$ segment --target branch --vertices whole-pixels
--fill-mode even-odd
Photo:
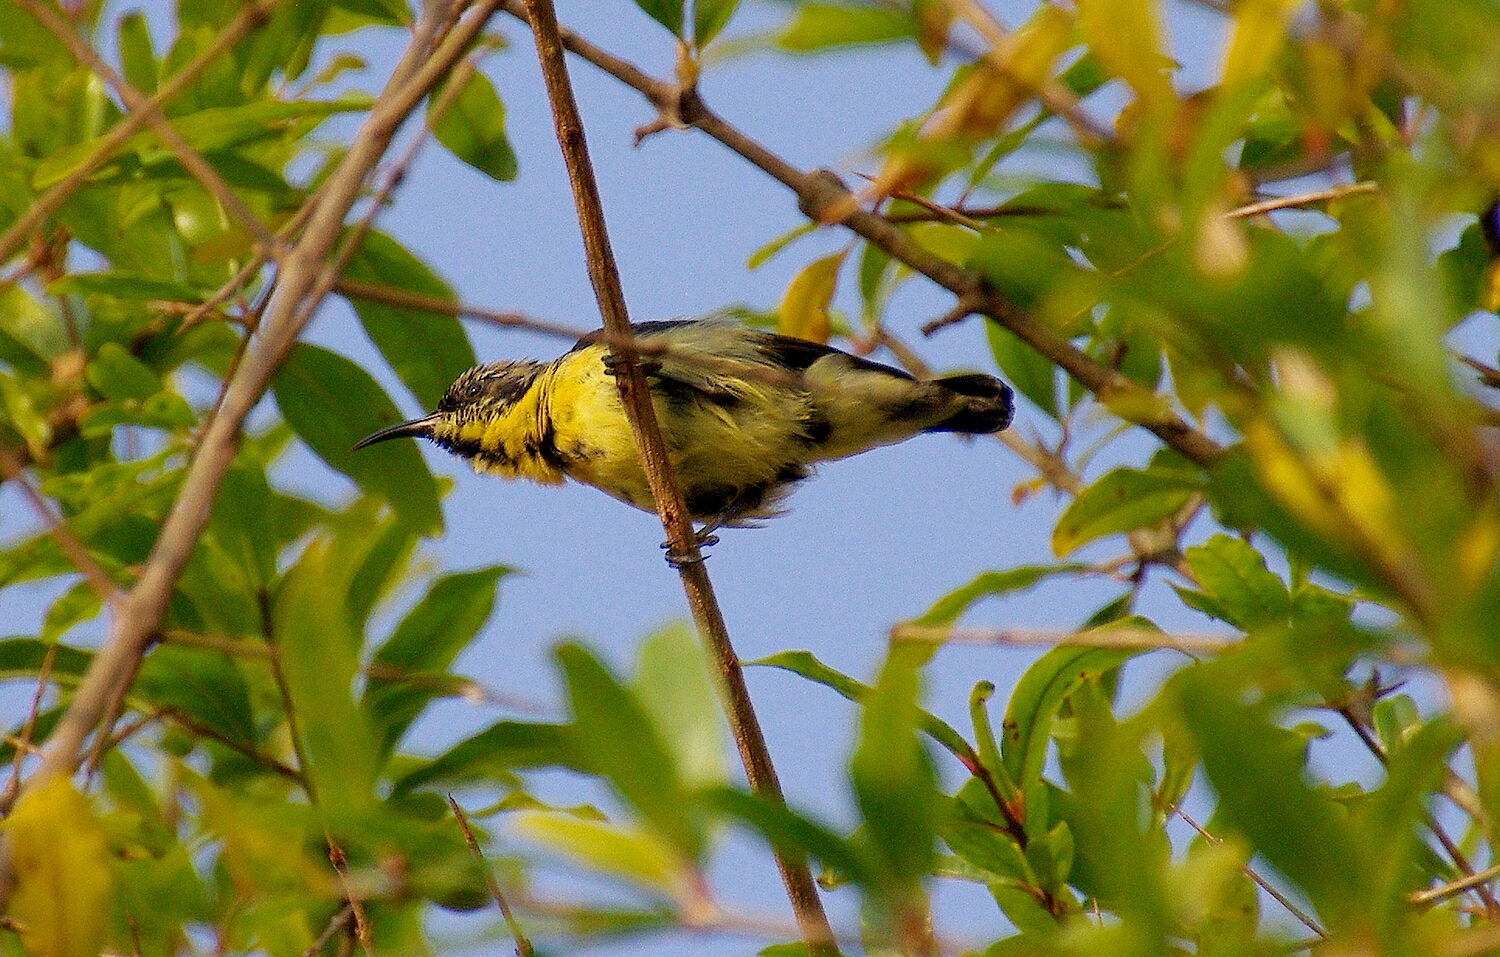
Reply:
[[[96,148],[70,173],[33,201],[29,209],[0,236],[0,261],[8,260],[20,243],[54,212],[96,172],[109,161],[124,144],[148,122],[148,112],[142,109],[134,109],[98,140]],[[146,102],[156,109],[173,100],[196,81],[203,71],[257,27],[267,21],[280,0],[259,0],[246,6],[206,49],[189,63]]]
[[[960,302],[972,303],[975,310],[995,320],[1085,386],[1118,415],[1153,432],[1176,451],[1202,466],[1212,463],[1223,450],[1219,444],[1172,412],[1165,399],[1134,383],[1120,373],[1093,360],[1047,324],[1041,322],[1001,294],[986,287],[980,277],[922,248],[911,236],[882,217],[859,208],[851,191],[831,171],[802,172],[713,113],[694,90],[681,91],[646,74],[634,65],[599,48],[570,31],[561,30],[561,41],[567,49],[641,94],[660,111],[675,111],[683,122],[702,131],[793,191],[805,216],[816,222],[837,222],[957,296]],[[525,21],[523,0],[503,0],[503,10]]]
[[[1248,863],[1241,863],[1241,870],[1255,883],[1322,940],[1327,940],[1328,933],[1310,916],[1293,903],[1290,899],[1258,874]],[[1175,806],[1171,809],[1202,837],[1209,842],[1216,845],[1223,844],[1223,839],[1211,834],[1179,808]]]
[[[488,889],[515,941],[517,957],[531,957],[535,952],[534,948],[514,914],[497,881],[469,824],[466,815],[450,791],[446,796],[468,846],[474,857],[484,871]]]
[[[51,678],[59,643],[55,642],[48,645],[37,675],[37,683],[27,716],[22,726],[16,747],[10,775],[4,789],[0,794],[0,816],[8,816],[19,794],[24,763],[30,751],[30,747],[42,701]]]
[[[929,626],[913,624],[901,624],[891,628],[890,639],[894,642],[954,643],[1027,647],[1044,646],[1067,646],[1151,650],[1168,649],[1190,654],[1219,654],[1238,648],[1241,642],[1210,635],[1192,634],[1167,634],[1153,629],[1106,626],[1085,631],[1068,631],[1018,628],[1006,629],[958,628],[948,626]]]
[[[1225,214],[1225,218],[1245,218],[1281,209],[1298,208],[1335,200],[1349,195],[1372,194],[1379,192],[1379,186],[1376,182],[1365,181],[1339,185],[1325,189],[1290,196],[1274,197],[1239,207]]]
[[[686,596],[724,686],[727,714],[752,790],[763,799],[784,806],[780,785],[720,609],[713,592],[683,498],[670,465],[645,379],[637,363],[627,309],[579,116],[563,54],[563,41],[551,0],[526,0],[524,7],[532,29],[562,151],[577,206],[589,273],[599,304],[605,330],[619,339],[610,347],[619,364],[616,381],[672,553],[683,558],[677,563]],[[820,955],[838,953],[806,857],[774,852],[790,900],[810,952]],[[521,0],[511,0],[506,8],[520,15]]]
[[[486,309],[434,296],[417,293],[377,283],[341,277],[333,289],[348,298],[355,298],[461,318],[471,318],[501,327],[521,328],[576,341],[588,332],[584,330],[533,318],[520,313]]]
[[[118,598],[118,591],[114,582],[89,553],[86,547],[70,530],[60,516],[54,513],[49,505],[25,477],[21,460],[7,448],[0,446],[0,476],[7,480],[13,480],[56,541],[60,549],[97,594],[105,606],[110,606]]]
[[[178,496],[136,584],[121,603],[109,633],[49,741],[43,766],[29,779],[24,789],[32,789],[57,776],[70,774],[77,766],[79,749],[95,724],[120,700],[161,621],[173,588],[207,522],[210,505],[234,456],[243,419],[258,402],[310,314],[305,301],[320,276],[322,268],[365,181],[408,116],[465,52],[495,8],[493,0],[480,0],[469,18],[454,28],[436,50],[431,49],[438,18],[428,17],[412,40],[347,153],[326,182],[300,242],[282,261],[277,289],[254,342],[227,385],[222,402],[208,422]]]

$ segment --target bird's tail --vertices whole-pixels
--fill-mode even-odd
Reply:
[[[1014,411],[1013,391],[1002,382],[989,375],[974,373],[953,375],[933,380],[931,384],[940,386],[965,400],[958,412],[925,430],[929,432],[953,432],[967,434],[989,434],[1003,430],[1010,424]]]

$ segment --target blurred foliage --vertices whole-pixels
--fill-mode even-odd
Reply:
[[[299,343],[274,377],[275,415],[242,441],[119,717],[78,780],[16,789],[94,659],[88,624],[142,573],[205,422],[273,290],[252,234],[149,128],[127,137],[38,224],[0,251],[0,467],[46,508],[0,552],[0,588],[46,584],[55,596],[37,633],[0,639],[0,678],[39,692],[0,746],[15,772],[0,798],[13,879],[0,949],[45,957],[196,952],[275,954],[431,952],[431,908],[470,912],[484,933],[508,934],[490,898],[502,887],[527,934],[541,942],[742,924],[703,876],[728,828],[817,865],[828,893],[858,895],[862,924],[840,948],[915,954],[1284,954],[1325,947],[1340,953],[1483,953],[1495,949],[1492,823],[1500,819],[1500,463],[1496,450],[1500,13],[1489,1],[1203,1],[1225,37],[1217,83],[1183,90],[1158,0],[1047,2],[1009,29],[968,0],[787,0],[769,34],[729,33],[736,0],[636,0],[642,12],[678,39],[681,83],[737,51],[916,53],[949,80],[937,103],[888,132],[861,197],[921,249],[970,272],[1116,383],[1096,396],[1012,326],[985,318],[992,361],[1026,401],[1020,451],[1038,476],[996,496],[1060,495],[1053,563],[980,572],[900,628],[869,684],[794,650],[761,660],[844,696],[859,709],[847,771],[858,827],[842,829],[752,795],[729,772],[715,680],[693,634],[675,627],[645,638],[627,678],[578,643],[556,649],[566,720],[500,720],[435,756],[411,745],[409,732],[441,698],[489,702],[485,688],[453,667],[491,617],[507,567],[435,572],[420,543],[443,530],[442,487],[410,442],[351,453],[354,441],[397,416],[372,371],[335,352]],[[403,31],[414,12],[393,0],[285,2],[221,56],[198,62],[240,5],[181,0],[164,49],[139,12],[102,23],[97,2],[57,8],[143,94],[198,70],[163,112],[253,216],[295,243],[303,209],[344,147],[325,138],[324,120],[372,107],[343,77],[363,67],[364,31]],[[0,0],[0,57],[10,109],[0,141],[0,230],[8,230],[95,154],[125,115],[122,98],[15,0]],[[1114,582],[1117,596],[1036,660],[993,721],[990,683],[974,688],[963,730],[923,708],[923,666],[973,606],[1060,578]],[[390,235],[369,231],[347,261],[345,296],[396,381],[427,407],[474,358],[445,280]],[[777,310],[748,317],[800,336],[912,356],[885,325],[894,292],[920,276],[889,249],[857,239],[796,269]],[[498,182],[518,175],[499,91],[467,65],[428,105],[435,142]],[[993,942],[931,921],[933,887],[952,880],[986,887],[1010,931]],[[533,891],[532,872],[557,857],[623,883],[631,894],[562,905]],[[348,496],[315,501],[281,487],[276,464],[294,441],[351,482]],[[1142,588],[1163,580],[1222,645],[1165,633],[1135,610]],[[1385,771],[1363,786],[1315,759],[1330,726],[1345,730]],[[591,780],[587,803],[552,805],[530,790],[538,769]],[[1212,437],[1219,452],[1167,443],[1131,424],[1167,414]],[[1121,674],[1143,655],[1170,656],[1148,693],[1122,708]],[[767,242],[749,266],[792,254],[806,224]],[[442,795],[472,803],[477,858]],[[858,291],[857,318],[833,309],[842,282]],[[807,944],[785,941],[765,954],[806,954]],[[1408,678],[1445,694],[1401,693]]]

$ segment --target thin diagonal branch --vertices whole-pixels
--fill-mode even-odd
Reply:
[[[467,845],[475,858],[484,870],[487,887],[515,941],[517,957],[532,957],[535,951],[504,895],[495,877],[471,828],[466,815],[452,794],[448,793],[446,797],[458,823]]]
[[[132,110],[104,135],[100,137],[95,148],[73,171],[53,185],[28,208],[0,237],[0,261],[7,260],[25,239],[96,172],[109,161],[124,144],[149,121],[146,110]],[[259,0],[246,6],[206,49],[175,74],[147,103],[158,108],[174,99],[198,79],[200,75],[222,55],[268,19],[280,0]]]
[[[666,453],[645,378],[637,364],[627,308],[604,221],[603,211],[563,53],[563,41],[551,0],[526,0],[525,12],[533,32],[554,116],[555,128],[574,192],[591,281],[598,299],[605,330],[617,339],[610,346],[619,363],[616,379],[658,511],[679,569],[686,596],[722,683],[727,715],[752,789],[765,800],[784,805],[781,788],[735,652],[703,562],[691,521]],[[776,851],[776,861],[801,930],[811,952],[820,955],[838,952],[806,858]]]
[[[1257,885],[1279,903],[1300,922],[1321,939],[1327,939],[1328,934],[1315,920],[1253,869],[1248,863],[1241,863],[1241,870]],[[1171,809],[1202,837],[1213,844],[1223,844],[1223,839],[1211,834],[1180,808],[1175,806]]]
[[[19,735],[19,740],[29,746],[31,742],[44,695],[50,680],[59,645],[55,642],[48,645],[37,675],[37,683],[31,704]],[[29,749],[18,744],[15,748],[15,753],[10,774],[3,792],[0,792],[0,816],[8,815],[19,793],[23,768]]]
[[[20,459],[8,449],[0,445],[0,476],[7,480],[14,481],[64,553],[106,606],[119,596],[115,584],[89,553],[86,547],[69,530],[62,517],[58,516],[26,478]]]

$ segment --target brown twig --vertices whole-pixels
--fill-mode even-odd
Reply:
[[[1409,902],[1416,905],[1430,905],[1479,887],[1500,877],[1500,864],[1494,864],[1480,871],[1469,874],[1460,879],[1419,891],[1410,892],[1406,897]]]
[[[299,770],[242,742],[228,737],[175,709],[165,709],[153,716],[172,723],[191,733],[214,741],[282,777],[297,784],[310,794],[311,788],[305,770]]]
[[[54,642],[48,646],[38,671],[37,683],[27,715],[20,732],[19,739],[30,744],[40,709],[50,678],[59,645]],[[19,793],[23,768],[29,748],[16,746],[10,776],[0,797],[0,817],[8,816]]]
[[[1378,193],[1379,187],[1376,182],[1364,181],[1347,184],[1343,184],[1320,190],[1282,197],[1274,197],[1241,206],[1225,214],[1225,218],[1246,218],[1281,209],[1298,208],[1335,200],[1351,195],[1372,194]]]
[[[720,609],[702,560],[697,540],[665,449],[646,382],[637,364],[627,308],[604,221],[603,212],[563,51],[563,40],[551,0],[525,0],[524,15],[532,29],[553,112],[557,136],[566,163],[578,211],[590,277],[598,300],[605,330],[621,340],[611,348],[619,364],[616,379],[672,553],[676,557],[686,596],[704,640],[708,645],[726,696],[726,711],[752,790],[765,800],[784,805],[779,782]],[[774,855],[809,951],[818,955],[836,953],[836,945],[805,857],[778,852]],[[522,5],[516,0],[508,9],[516,12]]]
[[[1166,634],[1150,629],[1107,626],[1080,632],[1063,630],[1015,628],[1007,629],[959,628],[947,626],[928,626],[913,624],[899,624],[891,629],[890,638],[893,642],[921,642],[1030,647],[1041,646],[1061,646],[1153,650],[1173,650],[1191,654],[1220,654],[1239,647],[1239,642],[1212,635],[1186,634]]]
[[[352,911],[354,922],[354,935],[361,945],[367,957],[375,957],[369,922],[361,898],[352,889],[351,878],[346,855],[341,846],[325,831],[325,838],[329,860],[339,878],[348,905]]]
[[[109,605],[117,599],[118,591],[114,582],[89,553],[85,545],[70,531],[62,517],[53,512],[52,508],[27,479],[19,458],[7,448],[0,446],[0,474],[7,480],[15,483],[69,560],[94,590],[104,604]]]
[[[21,242],[54,212],[96,172],[137,132],[149,121],[146,110],[132,110],[104,135],[100,137],[94,150],[65,177],[54,184],[41,196],[34,200],[26,211],[0,237],[0,262],[8,259]],[[258,26],[268,19],[280,0],[259,0],[246,6],[206,49],[174,75],[147,103],[156,108],[169,103],[195,82],[204,70]]]
[[[520,313],[486,309],[438,297],[409,291],[376,283],[342,277],[335,284],[334,291],[350,298],[357,298],[460,318],[470,318],[498,326],[524,329],[575,341],[587,334],[586,330],[532,318]]]
[[[1247,862],[1241,864],[1241,870],[1256,884],[1280,904],[1300,922],[1320,938],[1327,939],[1328,934],[1313,918],[1300,908],[1285,895],[1262,877]],[[1223,839],[1211,834],[1189,816],[1179,807],[1174,806],[1172,810],[1203,838],[1213,844],[1218,845],[1223,843]]]
[[[354,910],[352,904],[346,902],[333,916],[315,941],[303,952],[302,957],[315,957],[335,936],[346,928],[354,918]]]
[[[1481,383],[1493,389],[1500,389],[1500,370],[1486,364],[1466,355],[1458,354],[1457,358],[1479,374]]]
[[[1223,447],[1171,411],[1169,403],[1110,368],[1095,361],[1052,328],[984,284],[977,275],[921,247],[909,234],[876,214],[859,208],[850,191],[834,174],[826,170],[804,173],[713,113],[694,90],[685,92],[650,76],[632,64],[601,49],[568,30],[559,31],[565,48],[643,95],[656,109],[678,109],[684,122],[711,137],[796,193],[802,213],[815,222],[834,220],[965,301],[975,302],[977,311],[995,320],[1065,371],[1128,420],[1147,429],[1197,464],[1208,464],[1218,459]],[[503,0],[503,10],[526,21],[523,0]]]
[[[469,849],[484,871],[488,889],[499,910],[515,942],[517,957],[532,957],[535,951],[506,899],[492,870],[485,858],[482,850],[470,826],[466,815],[450,791],[446,796]]]

